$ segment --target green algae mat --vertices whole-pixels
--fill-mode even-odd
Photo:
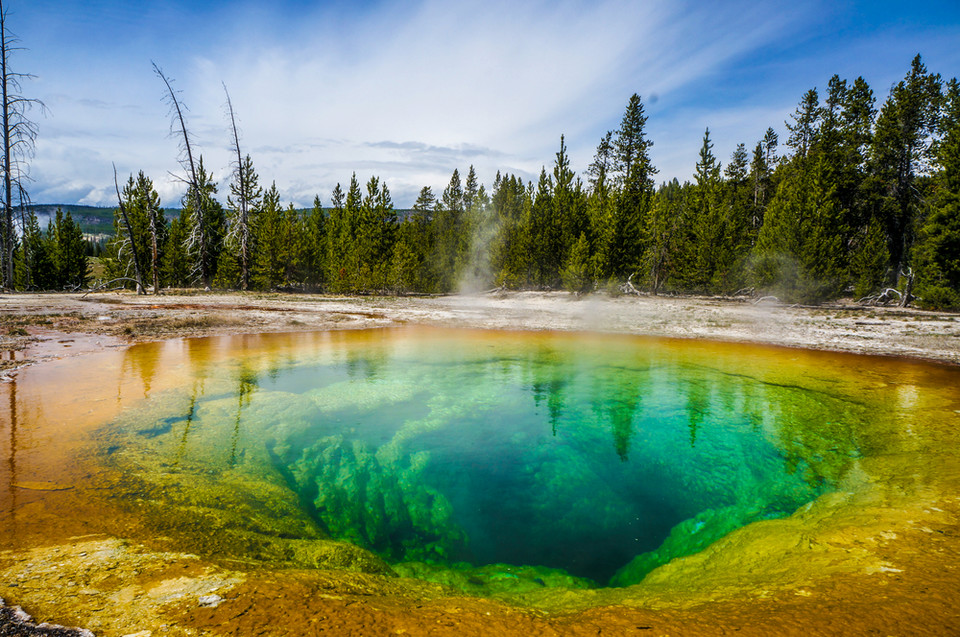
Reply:
[[[948,451],[960,420],[957,369],[908,361],[726,344],[660,340],[614,335],[403,328],[379,330],[211,338],[140,345],[59,367],[40,390],[26,375],[12,398],[9,458],[0,477],[6,537],[38,542],[43,519],[50,533],[101,530],[238,564],[342,569],[442,583],[478,595],[513,595],[535,601],[556,591],[643,588],[704,578],[710,570],[699,561],[724,550],[734,580],[737,566],[761,580],[791,559],[798,535],[829,520],[876,506],[879,492],[914,498],[958,477]],[[864,557],[855,569],[889,569]],[[66,512],[73,521],[48,524]]]

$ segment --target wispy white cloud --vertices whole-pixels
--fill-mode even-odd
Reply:
[[[328,203],[330,190],[356,171],[361,182],[376,173],[391,187],[397,205],[410,205],[423,184],[442,190],[453,169],[473,165],[488,185],[498,169],[533,179],[552,159],[565,133],[574,168],[584,170],[602,133],[617,126],[630,93],[639,92],[647,104],[654,159],[662,178],[689,178],[705,125],[710,127],[722,161],[739,141],[752,145],[768,126],[779,126],[807,85],[807,76],[782,79],[769,96],[755,79],[775,63],[756,59],[773,51],[797,77],[810,59],[830,61],[830,52],[784,51],[786,40],[802,43],[829,18],[829,4],[747,1],[732,3],[611,0],[506,2],[385,1],[357,8],[351,3],[293,11],[289,5],[212,4],[199,19],[182,8],[152,9],[142,17],[112,1],[102,0],[86,10],[86,24],[104,35],[104,45],[96,38],[80,39],[70,17],[20,36],[35,35],[43,48],[24,60],[42,77],[27,87],[46,100],[54,116],[42,121],[34,167],[34,199],[112,203],[112,161],[123,174],[142,169],[153,178],[166,205],[177,205],[183,185],[169,173],[179,172],[177,139],[170,137],[162,84],[149,71],[153,58],[174,78],[189,109],[187,119],[208,168],[225,184],[231,160],[221,81],[228,85],[240,128],[242,149],[251,154],[264,185],[275,179],[284,199],[307,206],[318,193]],[[49,10],[56,0],[37,0],[37,11]]]
[[[318,25],[318,39],[276,42],[227,55],[214,51],[195,61],[190,93],[198,95],[203,113],[218,112],[220,78],[228,84],[247,139],[271,140],[269,145],[286,150],[302,138],[337,138],[343,140],[338,148],[317,149],[336,154],[327,171],[307,176],[288,153],[255,158],[257,164],[277,171],[277,179],[313,184],[310,192],[292,192],[287,195],[302,202],[315,192],[328,193],[334,183],[348,179],[350,172],[379,169],[400,203],[410,204],[422,184],[442,189],[454,168],[475,164],[482,179],[489,183],[498,169],[534,178],[543,164],[550,164],[562,133],[567,135],[571,154],[582,169],[590,160],[596,141],[606,128],[613,127],[632,91],[663,98],[782,32],[783,12],[759,13],[748,29],[732,29],[743,20],[740,11],[719,14],[672,3],[607,2],[452,4],[428,0],[412,11],[394,6],[349,26],[339,36]]]

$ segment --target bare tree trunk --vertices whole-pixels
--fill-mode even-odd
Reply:
[[[150,223],[151,243],[152,255],[151,262],[153,285],[154,295],[159,294],[160,289],[159,276],[158,248],[157,233],[157,210],[150,210]]]
[[[29,74],[13,72],[10,67],[10,54],[18,48],[13,46],[18,40],[8,32],[6,25],[6,13],[0,0],[0,101],[0,119],[2,146],[3,197],[2,201],[3,211],[0,223],[0,277],[2,285],[12,287],[14,283],[14,249],[15,241],[13,205],[13,187],[18,189],[18,200],[21,206],[26,203],[26,193],[23,184],[23,164],[33,150],[37,132],[36,125],[26,117],[26,112],[33,106],[46,109],[41,100],[22,97],[20,81],[34,77]]]
[[[158,251],[156,231],[155,227],[151,227],[152,253],[152,269],[154,294],[158,294],[160,289],[159,276]]]
[[[7,67],[8,57],[7,35],[4,11],[0,0],[0,85],[2,85],[2,108],[3,146],[4,210],[3,214],[4,230],[3,261],[4,268],[3,281],[6,287],[13,288],[13,243],[12,182],[12,156],[10,114],[10,105],[8,91],[8,71]]]
[[[185,167],[188,171],[189,176],[188,185],[192,196],[196,219],[194,240],[199,249],[200,270],[204,286],[209,289],[211,282],[211,274],[209,268],[204,223],[203,199],[188,134],[180,102],[177,98],[169,79],[165,76],[156,63],[152,63],[155,73],[159,76],[166,86],[171,106],[175,114],[183,140],[183,145],[186,156]]]
[[[912,289],[914,278],[912,268],[908,267],[901,270],[901,275],[906,278],[906,285],[899,304],[900,307],[906,307],[913,298],[912,293]]]
[[[226,95],[228,109],[234,141],[234,148],[237,158],[237,176],[239,184],[239,199],[240,213],[238,233],[238,237],[240,244],[241,270],[241,289],[245,291],[249,288],[249,227],[246,174],[239,144],[239,139],[234,112],[231,100],[225,84],[222,84]]]

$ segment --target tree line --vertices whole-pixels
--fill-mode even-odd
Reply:
[[[747,290],[799,302],[816,302],[846,295],[896,301],[916,298],[925,306],[960,307],[960,85],[929,72],[918,54],[904,79],[892,87],[881,106],[864,79],[830,78],[825,91],[807,90],[787,123],[788,136],[782,145],[772,127],[751,149],[740,143],[725,166],[715,155],[709,129],[704,134],[692,181],[656,183],[644,104],[638,95],[631,96],[618,129],[604,134],[582,178],[572,171],[563,136],[550,169],[543,168],[536,182],[498,172],[488,193],[471,165],[464,176],[456,169],[442,193],[424,186],[411,211],[396,211],[387,184],[375,176],[362,184],[354,173],[345,188],[337,183],[325,208],[319,196],[307,211],[285,205],[275,183],[264,188],[250,155],[242,155],[234,126],[235,165],[224,203],[202,157],[192,167],[178,217],[168,224],[151,179],[141,172],[121,188],[115,233],[102,258],[110,278],[134,277],[150,288],[202,286],[230,289],[290,289],[336,293],[447,293],[469,288],[566,289],[577,292],[623,288],[651,293],[731,294]],[[36,268],[24,268],[18,285],[41,287],[62,279],[41,279]],[[23,262],[37,261],[26,232],[18,253]],[[44,239],[50,246],[56,235],[53,222]]]

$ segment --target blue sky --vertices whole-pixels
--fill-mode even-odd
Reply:
[[[334,184],[348,182],[353,171],[363,183],[373,174],[387,181],[397,207],[409,207],[424,184],[441,193],[455,167],[464,172],[471,163],[489,190],[497,170],[535,180],[542,166],[550,168],[563,133],[577,174],[585,170],[603,133],[617,127],[630,94],[643,96],[659,179],[690,179],[705,126],[710,128],[717,156],[725,163],[738,142],[752,148],[770,125],[785,139],[784,122],[808,88],[823,89],[833,73],[851,80],[862,75],[874,89],[879,106],[919,52],[930,70],[948,78],[960,75],[960,2],[917,0],[913,2],[742,1],[738,2],[590,0],[457,2],[453,0],[329,2],[274,0],[270,2],[79,0],[6,0],[8,26],[26,47],[12,58],[13,69],[38,76],[24,84],[24,94],[44,100],[50,114],[34,114],[40,130],[31,170],[31,196],[36,202],[114,205],[112,161],[123,176],[142,170],[154,180],[165,206],[178,207],[182,189],[178,156],[160,80],[150,71],[153,60],[173,79],[184,103],[196,146],[220,182],[223,201],[230,175],[229,137],[221,82],[226,83],[240,124],[242,151],[251,155],[263,185],[275,180],[284,201],[307,206],[318,193],[326,206]]]

